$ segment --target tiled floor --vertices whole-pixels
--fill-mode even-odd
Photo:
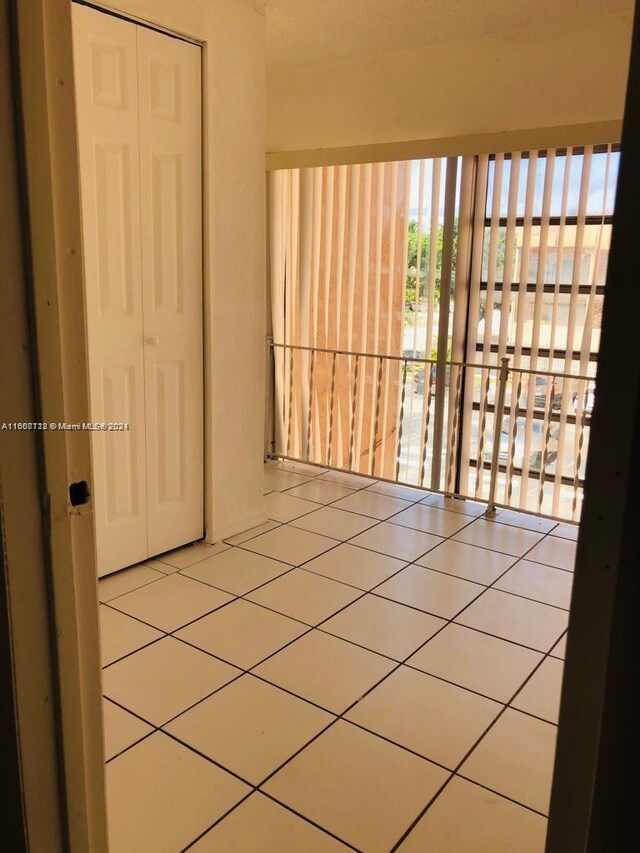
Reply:
[[[175,853],[187,849],[203,853],[318,853],[345,850],[379,853],[542,853],[544,845],[577,528],[505,511],[493,521],[481,517],[485,507],[351,475],[295,464],[269,464],[265,472],[269,522],[217,546],[191,545],[100,581],[109,824],[112,853]]]

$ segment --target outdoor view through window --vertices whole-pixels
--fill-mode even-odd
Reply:
[[[620,152],[610,145],[583,148],[341,166],[272,172],[270,187],[271,239],[271,307],[274,361],[274,453],[441,491],[487,499],[493,470],[496,502],[565,518],[579,518]]]

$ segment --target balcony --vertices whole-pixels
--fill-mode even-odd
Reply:
[[[264,468],[268,522],[218,545],[195,544],[100,581],[109,817],[111,850],[338,851],[544,850],[577,526],[497,507],[495,519],[485,517],[485,504],[306,464],[273,461]]]
[[[511,358],[503,357],[500,365],[423,358],[407,352],[400,356],[291,345],[272,341],[274,413],[269,455],[375,477],[394,483],[488,503],[490,515],[499,506],[560,520],[579,521],[582,502],[585,464],[595,392],[594,376],[511,366]]]

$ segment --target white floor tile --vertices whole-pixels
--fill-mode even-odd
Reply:
[[[443,541],[441,537],[386,522],[383,522],[351,540],[352,544],[407,561],[413,561],[427,552]]]
[[[289,495],[321,504],[328,504],[353,494],[353,490],[324,480],[315,479],[288,491]]]
[[[327,472],[327,469],[321,466],[308,463],[289,460],[274,460],[267,463],[265,467],[277,470],[288,471],[298,474],[306,475],[311,478],[320,476],[322,474]]]
[[[253,603],[242,600],[237,600],[227,607],[199,620],[175,634],[181,638],[197,647],[244,669],[250,668],[308,630],[307,626]]]
[[[365,590],[371,589],[406,566],[406,560],[401,560],[369,550],[345,543],[325,553],[304,565],[304,570],[313,572],[356,587]]]
[[[550,655],[558,659],[565,660],[566,649],[567,635],[565,634],[551,650]]]
[[[165,726],[165,730],[242,778],[257,785],[336,718],[330,714],[250,675],[244,675]]]
[[[476,601],[458,616],[456,622],[540,651],[547,652],[555,643],[567,626],[568,613],[563,610],[496,590],[490,588]]]
[[[153,727],[108,700],[103,700],[104,737],[105,743],[105,760],[109,760],[155,730]]]
[[[301,853],[345,853],[350,849],[324,832],[264,795],[256,792],[217,825],[190,849],[190,853],[270,853],[294,851]]]
[[[305,515],[319,508],[319,504],[291,496],[287,493],[273,492],[265,496],[265,509],[269,518],[283,523],[288,522]]]
[[[515,565],[495,584],[495,588],[527,597],[543,603],[563,608],[569,610],[573,577],[572,573],[526,560],[521,560]]]
[[[529,560],[569,571],[573,571],[575,562],[577,543],[568,539],[551,535],[546,538],[530,552],[527,556]]]
[[[180,569],[174,566],[171,566],[167,563],[162,563],[161,561],[153,559],[147,559],[144,564],[144,565],[157,571],[161,573],[166,576],[170,574],[177,573]]]
[[[410,565],[375,589],[375,594],[405,604],[446,619],[451,619],[475,598],[482,593],[485,588],[480,585],[414,565]]]
[[[478,517],[484,514],[486,510],[486,504],[478,503],[473,501],[454,498],[437,494],[433,494],[421,501],[427,505],[449,511],[456,512],[474,517]]]
[[[227,545],[239,545],[261,534],[280,526],[279,522],[269,520],[261,524],[248,529],[224,540]]]
[[[99,579],[98,590],[100,602],[105,602],[157,580],[164,577],[163,573],[143,564],[139,564]]]
[[[242,595],[288,571],[290,567],[283,563],[246,550],[234,547],[220,554],[205,560],[187,569],[183,570],[181,574],[235,595]]]
[[[484,519],[478,519],[452,537],[458,541],[521,557],[542,539],[541,534],[504,524],[497,524],[492,521]]]
[[[105,666],[162,637],[163,633],[107,606],[101,604],[99,608],[100,630],[100,641],[102,665]]]
[[[148,851],[155,853],[175,853],[188,845],[241,799],[251,791],[250,787],[162,733],[157,732],[139,743],[108,764],[106,773],[109,828],[109,848],[112,853],[130,853]]]
[[[452,623],[445,628],[407,661],[408,665],[447,680],[501,702],[508,702],[542,658],[542,654],[507,641]]]
[[[556,733],[556,727],[514,710],[507,709],[460,769],[459,774],[470,779],[543,814],[547,815],[551,790]]]
[[[342,541],[347,540],[368,529],[377,523],[375,519],[327,506],[292,522],[290,525]]]
[[[114,599],[110,605],[121,611],[166,632],[170,632],[233,600],[233,596],[227,593],[178,574],[174,574],[161,580]]]
[[[447,623],[441,619],[395,602],[372,595],[366,595],[321,625],[321,630],[357,644],[377,653],[402,661]]]
[[[265,791],[357,848],[368,853],[387,853],[446,778],[446,771],[385,741],[340,720],[315,741],[266,784]]]
[[[103,688],[106,696],[156,726],[160,726],[192,705],[240,674],[237,669],[171,637],[167,637],[109,666],[103,672]]]
[[[394,516],[392,523],[412,528],[444,537],[449,537],[470,523],[471,519],[460,513],[455,513],[422,503],[418,503]]]
[[[578,525],[566,523],[559,523],[553,531],[553,535],[557,537],[564,538],[575,541],[578,539],[579,527]]]
[[[400,847],[400,853],[482,853],[544,853],[547,824],[546,819],[537,814],[464,779],[454,777]]]
[[[380,520],[384,520],[411,506],[410,502],[397,498],[371,491],[367,489],[359,491],[339,500],[333,506],[337,509],[346,510]]]
[[[505,509],[499,509],[495,518],[487,520],[497,523],[506,524],[537,532],[544,534],[549,532],[555,528],[557,524],[556,521],[513,510]]]
[[[362,475],[338,471],[329,470],[320,476],[320,480],[334,483],[354,489],[362,489],[378,481]]]
[[[452,540],[446,540],[417,561],[418,565],[430,568],[472,581],[487,585],[491,584],[516,561],[514,557]]]
[[[396,664],[392,661],[342,640],[318,631],[311,631],[254,669],[255,674],[275,685],[291,692],[333,713],[341,713],[391,670]]]
[[[560,701],[564,663],[556,658],[548,657],[525,685],[512,703],[512,707],[529,713],[556,724],[558,723]]]
[[[500,711],[503,705],[456,686],[407,667],[400,667],[346,714],[346,718],[361,726],[444,766],[453,770]]]
[[[249,600],[310,625],[316,625],[352,602],[362,594],[358,589],[301,569],[294,569],[245,597]]]
[[[284,525],[243,543],[242,547],[253,552],[297,566],[310,560],[322,553],[337,546],[336,540],[286,525]]]
[[[185,568],[224,550],[229,546],[223,543],[218,543],[213,545],[203,542],[194,544],[185,546],[181,548],[159,555],[153,561],[154,567],[169,573]],[[144,561],[149,565],[150,561]]]
[[[389,853],[448,777],[447,768],[465,762],[398,848],[403,853],[543,853],[563,664],[577,527],[503,509],[494,520],[483,518],[487,505],[302,463],[273,461],[265,466],[265,504],[272,519],[216,545],[191,544],[100,580],[101,641],[104,660],[105,724],[111,848],[116,853],[145,850],[174,853],[187,847],[199,853],[324,853],[355,848],[367,853]]]
[[[393,483],[378,481],[367,489],[373,491],[390,496],[413,502],[423,500],[431,494],[429,492],[421,489]]]
[[[302,474],[277,469],[269,466],[265,466],[264,473],[264,483],[265,489],[272,491],[282,491],[299,486],[309,481],[309,477]]]

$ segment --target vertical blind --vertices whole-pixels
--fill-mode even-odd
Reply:
[[[352,352],[395,353],[401,349],[409,192],[409,163],[399,162],[272,172],[270,189],[272,322],[274,340],[297,346]],[[349,377],[353,365],[329,354],[287,350],[275,352],[276,446],[340,467],[344,466],[350,445],[347,437],[355,391]],[[365,364],[357,381],[363,388],[356,413],[355,470],[368,472],[368,460],[373,457],[374,443],[370,394],[363,391],[373,383],[373,364]],[[390,458],[385,445],[391,447],[396,424],[397,384],[387,382],[381,429],[382,459]]]
[[[270,259],[271,323],[274,347],[275,453],[434,489],[487,498],[489,460],[494,441],[500,442],[499,501],[535,511],[576,518],[579,508],[591,409],[604,289],[619,153],[610,146],[276,171],[270,174]],[[506,397],[506,417],[496,437],[491,430],[496,394],[496,367],[508,357],[512,371]]]
[[[482,216],[477,217],[473,240],[478,262],[470,281],[470,305],[465,359],[471,363],[496,364],[507,356],[514,371],[507,395],[507,414],[500,437],[502,469],[499,500],[530,510],[568,517],[578,516],[594,383],[569,377],[595,377],[619,154],[609,146],[502,154],[480,159],[476,204]],[[479,447],[481,413],[494,402],[495,391],[480,380],[475,398],[468,392],[465,406],[460,487],[465,493],[486,496],[486,456]],[[518,373],[518,368],[540,372],[533,374]],[[511,495],[507,473],[514,475]],[[546,466],[543,449],[546,443]]]

